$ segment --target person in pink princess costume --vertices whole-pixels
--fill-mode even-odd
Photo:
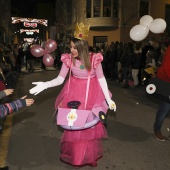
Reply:
[[[68,102],[73,101],[78,101],[81,103],[78,109],[84,109],[91,110],[96,106],[102,107],[102,103],[106,101],[108,108],[116,112],[116,106],[115,102],[111,98],[111,94],[108,89],[108,85],[104,76],[101,63],[103,59],[102,53],[93,53],[89,51],[89,46],[87,40],[86,40],[90,26],[84,23],[76,24],[76,27],[73,38],[71,38],[70,45],[70,54],[62,54],[61,59],[63,63],[59,74],[56,78],[50,81],[44,82],[33,82],[36,86],[30,89],[30,93],[36,95],[48,88],[54,87],[62,84],[64,81],[67,75],[71,71],[70,77],[65,83],[63,88],[59,94],[56,99],[55,106],[56,110],[58,107],[63,108],[68,108]],[[60,149],[61,151],[60,160],[65,163],[69,164],[76,167],[87,166],[97,166],[97,160],[103,157],[102,139],[108,138],[107,132],[103,122],[99,120],[96,124],[91,127],[83,129],[77,130],[71,130],[65,129],[62,136]],[[90,80],[88,92],[88,96],[87,105],[85,101],[87,89],[87,82],[89,76]]]

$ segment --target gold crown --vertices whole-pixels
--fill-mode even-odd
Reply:
[[[88,34],[90,26],[91,25],[87,24],[85,25],[82,21],[79,25],[77,22],[76,28],[74,33],[74,37],[81,40],[85,40],[88,36]]]

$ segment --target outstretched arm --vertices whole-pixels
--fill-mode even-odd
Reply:
[[[34,102],[34,100],[32,99],[26,99],[27,96],[23,96],[22,98],[9,103],[1,104],[0,107],[0,117],[4,117],[7,116],[7,115],[17,111],[22,108],[26,106],[31,106]]]
[[[29,93],[36,95],[43,91],[44,90],[48,88],[54,87],[60,85],[64,82],[66,76],[69,70],[69,68],[63,63],[61,70],[57,78],[54,79],[50,81],[44,82],[35,82],[31,83],[37,85],[28,91],[31,92]]]
[[[100,63],[96,69],[96,74],[98,78],[99,83],[104,94],[106,100],[108,104],[110,109],[116,111],[116,105],[114,101],[110,99],[112,98],[110,97],[109,93],[108,86],[105,78],[103,74],[103,72],[101,64]]]
[[[44,90],[48,88],[53,87],[60,85],[64,82],[64,78],[60,76],[58,76],[58,77],[50,81],[44,82],[33,82],[31,83],[37,85],[28,91],[31,92],[29,93],[36,95],[43,91]]]

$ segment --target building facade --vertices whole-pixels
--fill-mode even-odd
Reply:
[[[9,0],[1,0],[0,3],[0,44],[7,43],[11,43],[12,36],[11,27],[11,1]]]
[[[67,30],[73,34],[74,29],[77,22],[79,23],[83,21],[87,22],[91,25],[88,38],[89,43],[92,47],[96,45],[99,46],[102,44],[108,45],[112,42],[117,42],[115,41],[124,42],[129,42],[134,41],[130,37],[129,33],[133,26],[139,24],[141,17],[145,15],[149,15],[153,17],[153,19],[160,18],[164,19],[167,24],[167,31],[169,27],[170,0],[112,0],[72,0],[71,11],[71,19],[71,23],[67,24]],[[150,40],[154,40],[161,41],[163,34],[154,34],[150,31],[148,35],[144,41]]]

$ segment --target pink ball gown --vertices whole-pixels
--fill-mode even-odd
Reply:
[[[108,137],[107,132],[103,124],[104,123],[99,122],[94,126],[90,128],[82,130],[64,130],[61,141],[61,154],[60,159],[64,162],[76,166],[85,166],[83,165],[97,166],[97,160],[103,156],[102,139]],[[84,109],[85,105],[86,90],[88,74],[88,71],[82,67],[81,61],[76,59],[75,66],[71,62],[71,54],[63,54],[61,58],[63,65],[60,72],[60,76],[66,77],[70,67],[72,75],[71,73],[69,89],[68,91],[68,79],[63,88],[57,98],[55,104],[56,109],[59,105],[63,108],[67,108],[67,103],[70,101],[80,101],[81,103],[78,109]],[[97,78],[103,78],[103,73],[101,64],[103,57],[100,53],[96,53],[98,54],[93,54],[93,64],[92,69],[90,73],[91,78],[90,79],[90,83],[88,96],[87,105],[86,109],[92,109],[94,105],[102,106],[101,105],[104,100],[105,102],[105,98]]]

